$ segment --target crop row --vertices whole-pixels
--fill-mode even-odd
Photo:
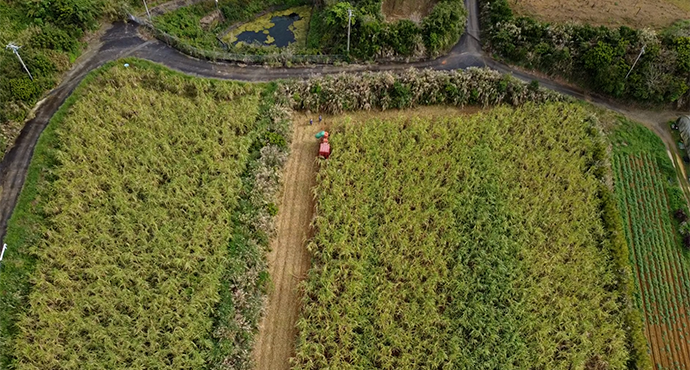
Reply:
[[[644,153],[639,155],[619,154],[614,157],[614,167],[617,178],[616,189],[626,228],[625,233],[631,248],[630,258],[635,270],[639,294],[637,298],[638,306],[644,311],[647,324],[647,334],[651,343],[653,356],[658,365],[666,368],[687,369],[688,351],[687,339],[690,335],[687,309],[690,305],[689,269],[687,260],[680,248],[670,216],[670,211],[664,182],[668,181],[661,175],[655,160],[649,155]]]

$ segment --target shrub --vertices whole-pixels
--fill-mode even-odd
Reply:
[[[681,73],[690,73],[690,37],[679,37],[674,40],[674,45],[676,50],[678,54],[678,71]]]
[[[437,55],[441,52],[446,50],[458,41],[464,30],[466,22],[467,13],[461,1],[457,0],[449,0],[440,2],[435,6],[430,15],[423,20],[422,26],[422,30],[426,47],[431,55]]]
[[[595,27],[587,25],[543,23],[528,17],[514,18],[507,0],[485,1],[481,2],[481,19],[485,45],[496,56],[512,63],[563,76],[597,92],[620,98],[629,98],[641,101],[657,103],[675,103],[677,107],[687,107],[690,100],[688,85],[690,81],[690,38],[681,31],[682,26],[675,26],[673,31],[664,32],[661,37],[649,30],[636,30],[625,26],[617,28]],[[630,75],[626,77],[643,46],[645,51]]]
[[[420,33],[420,28],[413,22],[409,20],[401,20],[386,27],[385,43],[393,49],[396,54],[408,56],[413,54],[417,45],[417,37]]]
[[[674,216],[676,220],[680,223],[686,222],[688,218],[687,215],[683,209],[678,209],[674,212]]]
[[[264,134],[264,138],[263,143],[265,145],[272,145],[276,146],[280,148],[287,148],[287,142],[284,136],[283,136],[278,133],[270,131],[266,131]]]
[[[26,103],[31,103],[41,95],[42,89],[37,85],[28,77],[14,78],[7,80],[8,89],[13,97],[18,100],[22,101]]]
[[[34,77],[43,76],[52,76],[57,70],[55,63],[44,53],[33,50],[24,54],[24,61],[27,66]]]
[[[65,31],[50,24],[41,27],[41,31],[34,35],[30,41],[31,45],[37,48],[42,48],[68,52],[72,52],[76,50],[78,46],[77,40],[72,37]]]
[[[97,21],[101,14],[102,6],[101,2],[90,0],[34,0],[29,3],[29,15],[35,18],[40,22],[51,22],[62,28],[70,30],[79,34],[84,31],[97,27]]]

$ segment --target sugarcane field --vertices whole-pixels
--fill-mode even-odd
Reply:
[[[690,370],[690,6],[681,0],[419,0],[0,0],[0,309],[0,370],[194,369],[225,370],[367,370],[372,369],[527,370]]]

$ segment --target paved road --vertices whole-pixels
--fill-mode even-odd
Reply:
[[[464,69],[470,67],[489,67],[504,73],[509,73],[525,81],[538,80],[543,86],[564,94],[587,100],[603,107],[627,115],[633,119],[645,118],[644,111],[636,111],[613,103],[603,98],[589,96],[574,88],[520,71],[496,61],[483,54],[479,40],[478,0],[464,0],[469,13],[466,32],[448,55],[431,61],[412,63],[338,66],[326,65],[296,68],[269,68],[261,66],[240,66],[236,64],[210,62],[189,57],[157,40],[147,41],[139,37],[136,24],[116,23],[84,54],[59,86],[50,93],[36,109],[35,117],[27,122],[15,144],[0,163],[0,242],[4,237],[8,221],[23,185],[36,142],[52,116],[88,72],[110,61],[128,56],[132,56],[156,62],[178,71],[195,76],[256,82],[292,78],[305,78],[319,74],[351,73],[366,71],[391,71],[412,68],[428,68],[440,70]],[[662,137],[668,148],[675,151],[675,145],[659,121],[661,115],[641,121]],[[665,112],[664,117],[676,114]]]

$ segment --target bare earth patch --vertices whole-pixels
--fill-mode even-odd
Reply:
[[[642,28],[647,27],[657,29],[666,27],[679,20],[690,19],[690,1],[684,0],[509,0],[511,6],[516,14],[533,16],[541,20],[560,23],[570,21],[595,25],[616,26],[626,25],[635,28]]]
[[[270,291],[265,314],[262,320],[254,349],[255,370],[290,370],[289,358],[294,355],[297,332],[296,323],[299,315],[300,299],[298,285],[306,276],[310,262],[310,257],[305,244],[311,233],[310,223],[314,213],[314,202],[312,189],[315,185],[317,164],[318,142],[313,136],[325,127],[303,125],[308,119],[300,115],[299,125],[296,124],[290,155],[285,171],[283,195],[277,219],[277,235],[271,243],[271,250],[268,256],[269,271],[273,287]]]
[[[431,12],[438,0],[383,0],[382,11],[387,22],[392,22],[403,19],[409,19],[416,23],[421,23],[421,20]]]

